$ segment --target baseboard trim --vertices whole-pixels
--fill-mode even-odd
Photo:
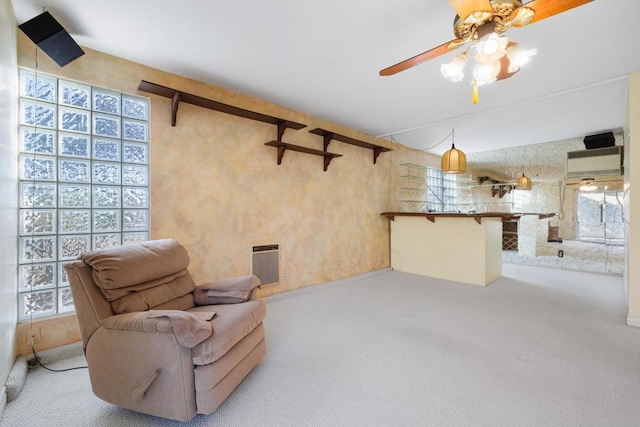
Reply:
[[[635,327],[640,328],[640,318],[632,316],[627,316],[627,325]]]
[[[1,419],[5,408],[7,403],[7,399],[6,388],[7,387],[3,386],[0,389],[0,419]]]
[[[332,281],[319,284],[311,285],[277,294],[271,295],[265,298],[268,302],[272,302],[314,292],[331,287],[345,284],[349,282],[366,278],[392,271],[391,267],[373,271]]]

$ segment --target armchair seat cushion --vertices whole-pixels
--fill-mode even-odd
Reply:
[[[180,344],[186,347],[191,348],[211,336],[212,332],[212,325],[209,321],[217,314],[212,311],[191,313],[180,310],[151,310],[139,312],[128,313],[111,316],[103,320],[102,325],[107,329],[152,332],[169,333],[173,333]]]
[[[252,300],[242,303],[225,305],[201,306],[186,310],[190,312],[216,312],[216,316],[210,321],[214,330],[210,337],[191,349],[192,358],[194,365],[204,365],[212,363],[220,358],[258,326],[266,316],[266,306],[262,300]]]

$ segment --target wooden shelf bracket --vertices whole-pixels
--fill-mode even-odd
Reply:
[[[383,152],[392,151],[388,148],[352,138],[320,128],[316,128],[308,132],[318,135],[323,136],[323,145],[325,152],[332,140],[340,141],[349,144],[373,150],[373,164],[376,164],[378,156]]]
[[[177,113],[179,105],[181,94],[181,93],[176,91],[172,98],[172,120],[171,118],[172,127],[175,127],[177,119]]]
[[[290,122],[286,120],[282,120],[278,122],[277,127],[278,127],[277,132],[277,141],[282,141],[282,135],[283,137],[285,131],[289,128],[297,129],[301,129],[295,126],[299,125],[298,124]]]

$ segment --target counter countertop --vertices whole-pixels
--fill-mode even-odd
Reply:
[[[458,218],[472,218],[480,224],[482,218],[501,218],[503,222],[507,222],[516,220],[525,215],[537,215],[540,219],[549,218],[556,215],[553,213],[516,213],[496,212],[474,213],[453,213],[423,212],[383,212],[382,215],[390,220],[394,220],[396,216],[420,217],[424,217],[431,222],[435,222],[435,219],[439,217]]]

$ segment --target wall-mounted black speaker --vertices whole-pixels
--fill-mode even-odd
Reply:
[[[583,141],[586,149],[593,149],[598,148],[611,147],[615,145],[615,138],[612,132],[605,132],[607,133],[598,134],[585,137]]]
[[[45,12],[20,25],[19,28],[37,45],[61,67],[63,67],[84,54],[84,52],[68,33],[55,19],[49,12]]]

